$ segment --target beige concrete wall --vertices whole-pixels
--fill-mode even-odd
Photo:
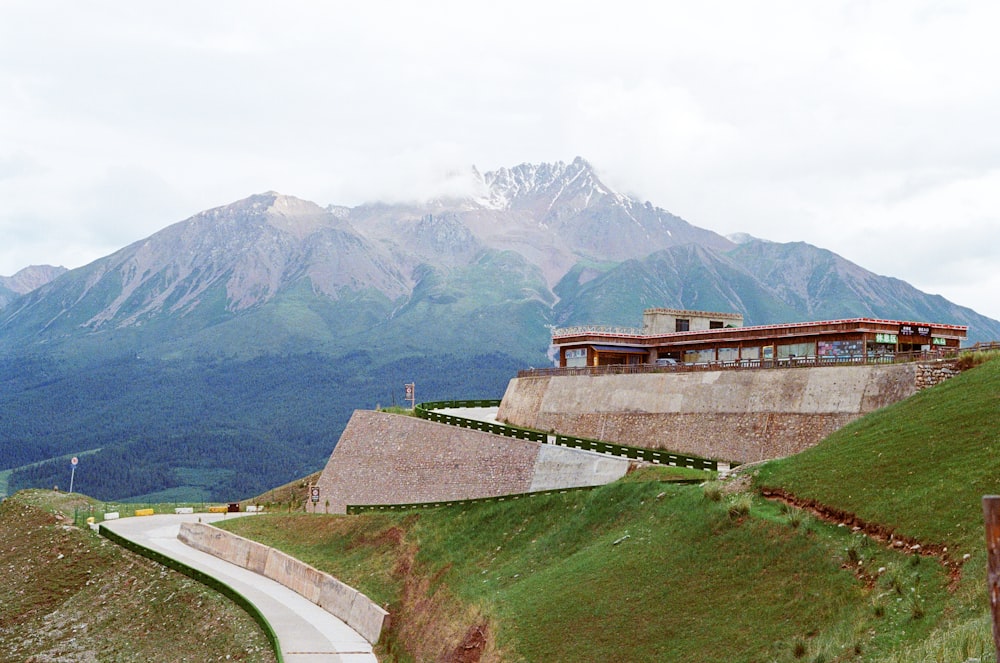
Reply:
[[[585,486],[602,485],[612,482],[624,476],[629,469],[630,461],[625,458],[610,457],[602,454],[546,444],[541,446],[536,460],[529,492]]]
[[[916,392],[915,364],[732,371],[669,372],[629,375],[522,377],[510,382],[496,418],[509,424],[649,448],[658,448],[733,461],[744,462],[785,456],[813,445],[830,433],[862,415],[908,397]]]
[[[389,613],[361,593],[333,577],[278,550],[202,523],[182,523],[178,539],[189,546],[261,574],[295,591],[343,621],[373,644],[377,642],[383,629],[389,624]]]

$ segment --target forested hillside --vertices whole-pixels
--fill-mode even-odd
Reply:
[[[57,459],[11,473],[9,492],[28,486],[69,487],[69,456],[98,450],[80,459],[73,488],[103,500],[152,496],[167,500],[223,500],[244,498],[323,467],[353,409],[402,404],[404,383],[416,380],[419,398],[465,398],[485,394],[498,398],[521,362],[501,355],[482,355],[468,358],[440,355],[379,364],[371,354],[361,352],[338,357],[321,355],[263,356],[247,361],[213,358],[191,361],[162,361],[131,357],[80,368],[73,363],[39,359],[0,361],[0,435],[7,440],[31,442],[0,445],[0,467],[14,468],[52,458]]]

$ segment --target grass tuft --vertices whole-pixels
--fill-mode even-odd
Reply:
[[[703,487],[703,494],[704,498],[715,503],[721,501],[723,493],[723,486],[721,482],[715,481],[706,483]]]
[[[731,519],[737,519],[744,518],[750,514],[753,501],[752,495],[748,493],[742,493],[731,496],[728,502],[728,514]]]

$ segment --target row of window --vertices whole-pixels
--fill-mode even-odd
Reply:
[[[690,319],[685,319],[677,318],[675,321],[675,332],[685,332],[690,331]],[[709,321],[709,329],[721,329],[725,326],[722,321]]]

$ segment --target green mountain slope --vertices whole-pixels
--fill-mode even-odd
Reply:
[[[554,290],[561,297],[553,313],[559,325],[598,324],[637,326],[644,308],[661,307],[714,311],[735,311],[744,314],[745,324],[755,324],[864,317],[968,324],[970,341],[1000,339],[1000,323],[937,296],[928,295],[899,280],[873,274],[828,251],[802,243],[781,244],[753,239],[728,250],[689,245],[668,248],[630,261],[600,264],[582,263],[566,274]]]
[[[955,305],[940,296],[924,293],[898,279],[877,275],[858,266],[829,251],[802,242],[780,243],[756,240],[746,242],[727,252],[726,256],[763,286],[766,292],[789,308],[794,320],[834,319],[860,317],[946,322],[968,325],[970,340],[992,340],[1000,335],[1000,322],[982,316],[967,308]],[[754,321],[761,320],[754,314]]]
[[[642,311],[647,308],[662,307],[712,311],[740,311],[750,325],[758,321],[793,320],[800,316],[794,306],[784,303],[739,264],[722,253],[694,245],[687,245],[656,252],[644,258],[605,267],[601,273],[579,269],[567,275],[556,289],[561,298],[556,308],[557,319],[564,325],[585,324],[612,324],[638,326]]]

